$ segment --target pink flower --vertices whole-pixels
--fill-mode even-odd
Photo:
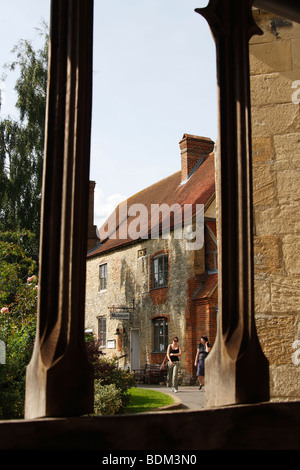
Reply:
[[[7,307],[3,307],[1,310],[1,312],[2,314],[7,313],[9,313],[9,309]]]
[[[27,279],[27,283],[29,284],[36,279],[36,276],[34,275],[28,278]]]

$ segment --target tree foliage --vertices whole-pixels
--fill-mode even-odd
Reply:
[[[36,234],[36,240],[39,240],[40,210],[43,160],[46,94],[47,79],[48,37],[46,25],[41,32],[44,38],[44,46],[36,52],[30,41],[22,40],[16,45],[12,52],[16,58],[5,68],[10,71],[19,71],[19,76],[16,82],[15,88],[17,95],[16,109],[19,113],[19,120],[15,121],[10,116],[0,120],[0,182],[1,186],[0,203],[0,230],[11,230],[16,231],[25,228]]]
[[[0,306],[9,306],[17,301],[16,305],[19,306],[19,300],[16,296],[22,297],[22,290],[25,283],[26,286],[27,278],[37,274],[37,263],[35,259],[35,235],[25,229],[19,232],[0,232]]]
[[[5,364],[0,364],[0,418],[4,419],[15,418],[22,418],[24,411],[25,385],[25,376],[26,368],[31,358],[36,329],[37,295],[37,263],[31,256],[34,245],[34,235],[27,231],[23,230],[19,232],[0,232],[0,340],[5,343],[6,353],[6,359]]]

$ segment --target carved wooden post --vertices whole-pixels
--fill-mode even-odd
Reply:
[[[75,416],[93,411],[93,379],[92,370],[87,360],[84,338],[85,277],[87,242],[90,144],[92,83],[93,0],[53,0],[51,4],[51,19],[45,152],[42,209],[42,220],[40,260],[38,315],[37,331],[34,352],[27,370],[26,383],[25,418],[32,418],[56,416]]]
[[[218,239],[219,261],[219,319],[216,343],[206,361],[206,406],[219,406],[231,404],[259,402],[269,400],[269,366],[258,341],[254,319],[253,292],[253,250],[252,217],[251,134],[249,68],[249,39],[254,34],[261,34],[252,17],[252,1],[244,0],[211,0],[206,8],[196,9],[208,22],[215,40],[217,57],[217,77],[219,97],[219,153],[217,190],[218,194]]]

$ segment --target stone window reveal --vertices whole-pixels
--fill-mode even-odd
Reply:
[[[27,370],[26,383],[25,417],[31,420],[43,417],[79,416],[93,412],[93,372],[87,360],[84,345],[84,308],[87,236],[92,83],[93,1],[58,1],[51,1],[51,20],[44,170],[42,205],[38,323],[34,352]],[[251,196],[251,139],[249,84],[249,38],[257,31],[251,16],[252,0],[245,2],[238,0],[210,0],[208,7],[195,10],[207,19],[215,39],[217,52],[217,73],[220,116],[219,120],[218,193],[220,260],[220,305],[218,340],[207,360],[206,370],[212,374],[206,382],[206,392],[211,401],[208,406],[222,406],[236,404],[265,402],[269,400],[269,373],[268,364],[259,347],[253,315],[252,225]],[[132,425],[128,434],[130,421],[122,420],[121,437],[119,441],[118,426],[113,427],[110,438],[107,421],[104,421],[103,441],[107,450],[121,443],[125,449],[127,436],[132,440]],[[295,12],[296,17],[300,17],[298,1],[277,0],[278,10]],[[234,422],[240,407],[225,410],[231,420],[226,429]],[[165,428],[156,425],[156,442]],[[256,4],[273,6],[275,2],[257,0]],[[150,426],[157,417],[149,415],[144,418]],[[240,419],[250,415],[247,407]],[[141,436],[143,427],[136,425],[136,430]],[[190,439],[193,434],[190,429],[187,435]],[[217,415],[225,416],[221,409]],[[197,434],[197,447],[201,440]],[[257,427],[254,434],[257,442]],[[277,441],[285,434],[281,432]]]

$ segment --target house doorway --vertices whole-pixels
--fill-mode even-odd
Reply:
[[[130,370],[132,371],[140,368],[140,363],[139,346],[140,330],[138,329],[132,329],[130,333]]]

